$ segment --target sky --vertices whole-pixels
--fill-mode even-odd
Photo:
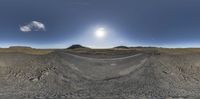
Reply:
[[[19,46],[29,46],[37,48],[65,48],[73,44],[80,44],[86,46],[97,48],[107,48],[120,45],[131,46],[146,46],[169,47],[200,47],[200,0],[0,0],[0,47]],[[100,33],[100,37],[98,33]]]

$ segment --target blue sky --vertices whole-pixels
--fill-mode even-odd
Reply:
[[[119,45],[138,46],[150,46],[173,47],[200,47],[200,1],[198,0],[0,0],[0,47],[5,47],[17,45],[24,45],[39,48],[64,48],[74,44],[81,44],[88,46],[99,48],[111,47]],[[94,34],[98,28],[104,28],[106,33],[106,37],[99,39]]]

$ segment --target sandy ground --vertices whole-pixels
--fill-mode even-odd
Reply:
[[[199,99],[200,93],[200,55],[199,50],[195,49],[177,49],[147,49],[139,48],[137,49],[131,49],[127,50],[117,49],[113,50],[109,49],[99,50],[65,50],[57,50],[44,54],[30,54],[19,52],[0,52],[0,99]]]

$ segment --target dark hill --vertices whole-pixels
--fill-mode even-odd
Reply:
[[[8,48],[17,49],[33,49],[31,47],[27,46],[11,46]]]
[[[88,48],[78,44],[75,45],[73,45],[67,48],[68,49],[83,49]]]
[[[116,48],[125,49],[129,49],[129,47],[125,46],[116,46],[118,47],[113,47]]]

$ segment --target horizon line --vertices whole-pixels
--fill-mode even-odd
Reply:
[[[17,47],[15,48],[20,47],[18,48],[22,47],[23,48],[24,47],[25,48],[40,49],[65,49],[71,47],[69,46],[78,45],[82,45],[80,46],[92,49],[111,49],[116,47],[123,46],[129,48],[162,48],[175,49],[182,48],[180,49],[189,48],[200,48],[200,47],[167,47],[159,46],[145,45],[131,46],[121,45],[109,47],[99,47],[87,46],[79,44],[72,44],[72,45],[64,47],[45,47],[47,48],[43,47],[45,48],[39,47],[35,47],[24,45],[13,45],[5,47],[0,47],[0,49],[4,48],[8,48],[6,49],[10,48],[14,47],[12,48]]]

